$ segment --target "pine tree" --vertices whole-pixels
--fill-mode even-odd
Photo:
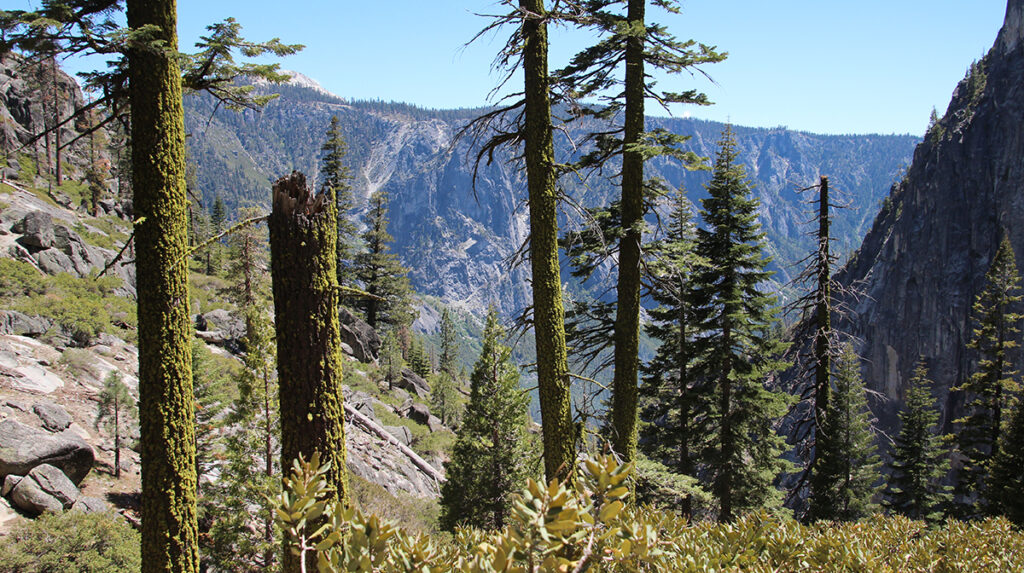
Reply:
[[[548,23],[564,18],[561,14],[546,9],[544,0],[502,0],[509,12],[494,21],[478,34],[478,38],[504,25],[514,25],[516,29],[496,59],[496,66],[511,75],[521,68],[524,85],[521,95],[513,104],[500,106],[477,118],[461,131],[461,136],[488,137],[477,153],[477,163],[492,160],[498,150],[506,146],[515,147],[514,156],[522,158],[525,165],[530,225],[529,255],[533,301],[532,322],[536,346],[538,389],[542,426],[545,474],[550,479],[574,479],[576,441],[571,409],[570,381],[560,266],[559,261],[557,168],[554,151],[551,105],[551,79],[548,66]]]
[[[387,231],[388,219],[388,194],[382,190],[372,194],[369,201],[369,209],[365,217],[367,229],[362,236],[367,251],[356,255],[354,263],[354,274],[362,282],[364,290],[374,297],[361,301],[361,305],[365,313],[366,321],[371,327],[377,328],[380,323],[395,328],[411,323],[414,319],[411,298],[412,292],[408,276],[409,269],[402,265],[397,255],[391,252],[389,245],[394,239]]]
[[[136,47],[129,50],[128,61],[131,113],[132,175],[134,194],[136,267],[142,460],[142,570],[194,572],[198,569],[197,481],[195,458],[194,415],[191,362],[191,323],[188,285],[187,200],[185,189],[185,138],[181,78],[177,54],[161,49]],[[177,46],[175,0],[127,0],[127,22],[130,30],[148,29],[147,38],[163,40],[165,46]]]
[[[440,370],[431,380],[431,411],[436,414],[446,426],[453,428],[457,427],[461,416],[462,407],[456,379],[446,371]]]
[[[528,395],[519,388],[519,372],[511,360],[511,349],[502,343],[505,333],[499,322],[497,311],[492,307],[489,311],[484,332],[483,348],[471,375],[470,401],[467,407],[464,422],[458,431],[451,459],[445,466],[448,480],[442,485],[441,510],[441,526],[449,531],[460,525],[498,530],[507,523],[513,495],[523,487],[530,472],[532,455],[527,445]]]
[[[227,212],[226,207],[219,194],[215,198],[209,214],[209,231],[210,237],[218,235],[224,231],[227,220]],[[217,275],[221,273],[222,269],[222,245],[218,240],[206,246],[206,274],[211,275]]]
[[[701,263],[694,251],[696,227],[692,220],[692,206],[680,189],[675,195],[667,233],[664,239],[651,245],[652,258],[651,297],[660,305],[650,311],[652,321],[647,327],[647,333],[661,342],[654,357],[644,369],[645,375],[640,391],[644,400],[643,417],[651,422],[643,433],[641,448],[645,453],[681,475],[696,476],[698,457],[710,429],[708,388],[691,374],[692,341],[696,335],[692,302],[692,281]],[[692,500],[686,496],[682,501],[681,514],[689,516],[692,512]]]
[[[817,464],[810,481],[809,520],[853,521],[866,517],[877,511],[878,507],[873,499],[878,491],[881,478],[880,468],[881,462],[875,444],[871,413],[867,403],[865,391],[860,372],[860,359],[850,344],[846,344],[839,359],[834,380],[835,386],[822,420],[815,444]]]
[[[231,430],[225,441],[226,462],[221,472],[215,499],[220,511],[210,531],[212,560],[220,568],[238,567],[242,563],[246,569],[270,569],[275,567],[278,541],[275,537],[271,499],[281,487],[276,457],[279,446],[279,389],[274,373],[273,329],[265,310],[269,295],[267,281],[266,235],[263,229],[255,226],[241,227],[229,237],[230,259],[228,278],[232,283],[231,298],[245,316],[246,333],[241,342],[245,350],[242,368],[235,378],[238,393],[224,425]],[[257,215],[258,210],[248,209],[241,212],[241,218],[248,219]],[[237,507],[251,508],[247,512],[229,511]]]
[[[402,370],[405,366],[405,361],[402,356],[400,343],[397,335],[392,331],[385,333],[382,343],[380,354],[380,362],[384,372],[384,377],[388,391],[392,390],[396,382],[400,380],[402,376]]]
[[[774,422],[786,412],[787,399],[779,393],[767,390],[766,379],[782,366],[778,358],[784,347],[771,328],[775,323],[775,297],[761,292],[760,287],[772,274],[765,269],[770,259],[763,254],[764,236],[756,219],[758,202],[751,195],[750,185],[742,165],[737,162],[738,154],[731,128],[727,126],[720,142],[710,183],[706,187],[710,196],[702,201],[702,212],[706,227],[698,230],[697,254],[710,263],[698,273],[694,288],[695,323],[699,334],[694,343],[694,375],[708,380],[713,385],[715,436],[705,459],[713,473],[713,491],[720,504],[720,521],[732,521],[738,512],[773,503],[776,496],[772,483],[784,465],[779,458],[784,443],[774,430]]]
[[[1024,443],[1024,406],[1018,403],[1009,425],[1001,437],[1000,446],[992,462],[989,484],[989,513],[997,515],[1004,515],[1019,527],[1024,527],[1024,465],[1024,449],[1019,446]]]
[[[207,489],[202,478],[209,475],[215,466],[222,446],[219,437],[219,421],[226,405],[224,386],[225,376],[214,367],[212,354],[204,342],[198,339],[192,339],[193,389],[195,402],[196,452],[196,465],[200,513],[202,514],[203,498]]]
[[[941,519],[944,505],[949,499],[948,488],[941,483],[949,468],[949,459],[941,444],[941,438],[937,435],[939,416],[931,390],[932,383],[929,379],[925,365],[922,359],[916,367],[904,397],[905,407],[900,413],[901,429],[896,439],[891,466],[892,471],[885,494],[885,507],[891,511],[905,515],[912,519],[936,522]]]
[[[432,375],[432,367],[424,349],[423,343],[417,336],[413,336],[410,342],[406,358],[406,361],[413,372],[422,378],[426,379]]]
[[[123,381],[123,376],[119,370],[114,369],[105,377],[103,388],[99,396],[99,403],[95,424],[98,429],[103,424],[114,436],[114,474],[116,480],[121,478],[121,438],[128,435],[131,420],[137,416],[136,401],[132,397],[128,387]]]
[[[1017,373],[1008,356],[1008,351],[1018,346],[1020,313],[1016,312],[1022,297],[1020,293],[1020,280],[1015,261],[1015,254],[1008,238],[1004,236],[988,270],[984,289],[977,297],[972,310],[976,322],[969,348],[977,352],[979,358],[977,371],[962,385],[955,389],[965,393],[965,416],[957,421],[962,428],[958,434],[958,448],[966,458],[962,469],[958,472],[956,488],[958,513],[963,517],[975,517],[985,512],[991,458],[996,450],[1004,422],[1002,413],[1012,393],[1018,389]]]
[[[440,328],[441,348],[438,370],[443,373],[447,373],[453,380],[457,380],[458,370],[458,360],[459,348],[456,329],[448,308],[443,310]]]
[[[684,166],[692,168],[703,162],[694,154],[682,152],[677,146],[687,139],[662,131],[646,132],[644,104],[649,96],[666,105],[673,103],[708,104],[707,97],[692,90],[685,93],[658,93],[645,66],[677,74],[702,64],[720,61],[725,58],[703,44],[695,50],[693,42],[679,42],[662,27],[645,23],[646,0],[598,0],[585,3],[587,22],[606,36],[601,42],[577,55],[566,69],[555,75],[575,99],[604,96],[610,88],[620,86],[622,91],[598,111],[587,110],[607,120],[622,112],[624,119],[621,129],[604,130],[596,137],[597,149],[582,161],[588,167],[601,167],[610,157],[621,156],[620,238],[618,244],[618,272],[615,322],[613,327],[614,349],[614,373],[611,418],[614,449],[628,461],[634,459],[637,442],[637,392],[643,219],[647,209],[645,194],[644,161],[658,155],[671,155],[683,161]],[[679,12],[678,2],[661,0],[654,4],[670,12]],[[621,81],[611,75],[623,69]]]
[[[343,163],[347,152],[347,145],[341,133],[340,124],[337,115],[332,115],[327,134],[327,139],[321,148],[321,173],[324,178],[321,188],[321,193],[331,192],[335,197],[338,220],[338,242],[337,253],[338,285],[347,286],[352,285],[351,269],[352,250],[357,230],[348,215],[354,205],[353,195],[349,184],[350,174],[349,168]]]

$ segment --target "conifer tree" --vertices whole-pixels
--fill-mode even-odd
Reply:
[[[431,386],[431,409],[446,426],[454,428],[458,425],[462,408],[460,400],[460,393],[457,386],[457,380],[445,370],[439,370],[436,376],[432,377]]]
[[[128,51],[131,114],[132,178],[134,193],[136,266],[142,462],[142,571],[170,571],[193,572],[198,570],[197,480],[195,459],[194,410],[191,363],[191,322],[188,286],[187,201],[185,189],[185,139],[181,76],[176,53],[141,45]],[[132,31],[147,30],[151,40],[162,39],[165,46],[177,47],[175,0],[127,0],[127,24]]]
[[[230,262],[228,278],[232,283],[231,298],[244,315],[247,330],[242,342],[244,349],[243,366],[234,379],[239,391],[224,425],[230,430],[225,441],[226,461],[220,475],[216,496],[220,511],[210,531],[213,559],[219,568],[237,567],[241,563],[248,569],[272,569],[276,564],[276,547],[271,498],[280,488],[276,459],[279,443],[279,390],[274,371],[273,327],[265,310],[269,297],[265,228],[248,225],[235,231],[229,238]],[[243,220],[258,216],[259,210],[248,208],[239,212]],[[229,511],[234,507],[252,508],[245,512]]]
[[[885,494],[885,506],[888,510],[905,515],[912,519],[936,522],[942,518],[943,507],[949,498],[948,488],[941,483],[949,468],[948,456],[941,445],[941,438],[937,435],[939,414],[936,408],[926,367],[922,359],[916,367],[904,397],[904,409],[900,412],[901,428],[896,440],[891,467],[892,471]]]
[[[137,414],[136,400],[131,396],[128,386],[123,382],[123,376],[119,370],[114,369],[105,377],[103,388],[99,396],[98,412],[95,421],[97,428],[102,424],[114,434],[114,474],[116,480],[121,478],[121,438],[128,435],[130,422]]]
[[[363,284],[363,289],[373,297],[360,302],[365,313],[366,321],[371,327],[377,328],[379,324],[386,324],[395,329],[411,323],[414,319],[411,298],[412,292],[408,276],[409,269],[402,265],[397,255],[391,252],[389,245],[394,239],[387,231],[388,222],[388,194],[383,191],[377,191],[370,196],[369,203],[370,208],[365,216],[367,230],[361,235],[367,251],[356,255],[354,263],[354,274]]]
[[[451,459],[446,465],[447,481],[442,485],[441,510],[441,526],[449,531],[460,525],[500,530],[507,522],[513,495],[521,489],[530,473],[532,455],[527,445],[528,395],[519,388],[519,372],[511,360],[511,349],[502,343],[505,337],[496,309],[492,307],[488,313],[481,353],[471,375],[470,399],[463,423],[459,430]]]
[[[972,310],[976,324],[969,347],[978,353],[978,370],[967,381],[956,389],[965,393],[965,416],[957,421],[961,426],[958,436],[958,448],[966,458],[957,478],[956,491],[957,511],[963,517],[978,516],[985,512],[990,464],[997,447],[1004,422],[1002,414],[1012,393],[1018,389],[1017,373],[1007,353],[1018,346],[1021,292],[1013,248],[1005,234],[986,274],[985,287],[977,297]]]
[[[413,372],[422,378],[427,379],[432,373],[432,367],[425,351],[421,340],[417,336],[413,336],[410,342],[406,358],[406,361]]]
[[[5,43],[33,51],[40,45],[64,45],[68,54],[102,54],[116,58],[107,72],[85,73],[89,85],[102,86],[108,108],[123,111],[108,115],[100,125],[121,118],[124,108],[130,108],[131,180],[134,197],[139,364],[140,440],[142,447],[142,497],[141,553],[143,572],[195,572],[198,568],[198,529],[196,515],[196,477],[188,283],[187,199],[185,189],[185,138],[181,87],[207,91],[231,107],[259,107],[274,96],[252,96],[253,86],[234,84],[240,74],[283,82],[275,64],[235,64],[233,54],[238,51],[250,58],[269,52],[280,56],[296,52],[301,46],[286,46],[276,39],[262,44],[244,41],[234,20],[209,28],[214,31],[197,45],[205,51],[183,58],[177,51],[176,0],[126,0],[126,30],[118,20],[121,3],[114,0],[61,0],[43,3],[38,11],[6,11],[2,24]],[[76,113],[87,113],[98,105],[96,101]]]
[[[217,194],[213,203],[208,217],[209,225],[209,233],[211,237],[218,235],[224,231],[227,220],[227,214],[226,207],[219,194]],[[211,275],[217,275],[221,273],[222,269],[222,246],[219,241],[215,241],[206,247],[206,274]]]
[[[866,517],[877,511],[879,505],[873,500],[881,482],[880,461],[874,441],[875,437],[871,427],[872,421],[860,372],[860,359],[850,344],[845,344],[837,365],[833,390],[815,441],[817,465],[810,481],[809,520],[822,520],[852,521]]]
[[[496,66],[510,76],[522,69],[523,89],[510,104],[499,106],[474,120],[460,134],[487,138],[477,153],[477,163],[493,160],[497,151],[506,146],[515,147],[514,155],[521,158],[525,164],[530,225],[529,255],[533,301],[532,324],[536,343],[538,390],[541,413],[545,474],[550,479],[574,479],[576,440],[571,408],[570,381],[558,243],[558,208],[559,192],[556,187],[558,168],[554,155],[551,82],[548,65],[548,23],[566,19],[559,9],[565,6],[557,0],[549,12],[543,0],[502,0],[509,11],[476,35],[477,39],[506,24],[517,27],[496,59]]]
[[[321,173],[324,179],[320,191],[334,193],[338,217],[338,241],[337,254],[338,284],[344,286],[350,286],[352,282],[350,271],[353,247],[357,230],[348,215],[354,205],[351,187],[348,182],[351,176],[349,169],[343,162],[347,152],[347,143],[342,135],[337,115],[332,115],[326,141],[321,148]]]
[[[219,419],[226,405],[225,400],[224,384],[226,377],[214,367],[212,354],[203,341],[195,337],[192,342],[193,388],[195,404],[196,467],[201,520],[203,511],[202,503],[207,489],[201,478],[208,476],[216,464],[222,445],[219,438]]]
[[[989,513],[999,515],[1003,515],[1019,527],[1024,527],[1024,465],[1024,450],[1021,446],[1024,442],[1024,407],[1019,402],[1014,411],[1010,424],[1002,435],[999,449],[993,459],[989,484]]]
[[[392,331],[388,331],[384,336],[381,347],[380,356],[380,361],[384,371],[384,378],[389,391],[394,388],[394,384],[400,380],[402,375],[402,370],[405,366],[405,361],[402,356],[401,347],[397,335]]]
[[[448,307],[443,310],[440,328],[441,348],[441,354],[439,360],[438,370],[449,375],[453,380],[457,380],[458,368],[458,360],[459,348],[456,329],[454,323],[451,318]]]
[[[693,251],[697,228],[692,220],[692,205],[681,191],[675,193],[667,234],[664,239],[651,245],[652,259],[650,266],[652,270],[650,296],[660,305],[650,311],[652,321],[647,327],[647,333],[661,342],[654,357],[644,369],[645,375],[640,391],[644,401],[643,418],[653,421],[647,427],[642,444],[643,452],[680,474],[696,477],[699,455],[710,431],[710,406],[707,385],[694,377],[691,369],[692,345],[696,332],[691,290],[693,279],[701,262]],[[689,516],[692,512],[692,501],[688,495],[682,499],[681,514]]]
[[[703,163],[695,154],[683,152],[677,147],[688,138],[662,131],[646,132],[644,106],[646,98],[653,98],[666,106],[670,103],[709,104],[706,96],[694,90],[682,93],[657,92],[645,66],[676,74],[702,64],[720,61],[724,57],[705,45],[695,48],[695,41],[679,42],[661,26],[646,24],[645,17],[647,0],[595,0],[584,4],[583,21],[605,35],[601,42],[577,55],[566,69],[555,75],[575,100],[598,96],[606,100],[602,109],[589,112],[607,120],[622,112],[624,120],[622,126],[595,135],[597,149],[582,160],[585,167],[601,167],[610,157],[621,156],[620,238],[618,244],[618,272],[615,322],[613,327],[614,347],[614,373],[611,417],[613,443],[616,451],[628,461],[635,457],[637,438],[637,391],[643,219],[646,211],[644,161],[658,155],[670,155],[682,160],[685,167],[693,168]],[[672,13],[680,11],[676,0],[660,0],[654,4]],[[613,76],[620,68],[623,78]]]
[[[757,201],[753,196],[743,166],[737,162],[738,154],[731,127],[726,126],[716,155],[711,182],[705,186],[710,196],[702,201],[705,228],[698,229],[696,253],[711,264],[701,268],[694,286],[695,323],[699,334],[694,343],[694,376],[706,378],[713,387],[716,431],[705,460],[713,472],[713,492],[720,504],[720,521],[731,521],[740,512],[775,502],[776,492],[771,484],[784,466],[779,457],[783,447],[782,439],[774,430],[774,422],[786,412],[787,400],[782,394],[766,389],[766,380],[782,366],[778,358],[784,347],[771,328],[775,323],[775,297],[760,291],[761,286],[772,274],[765,269],[770,259],[763,254],[764,236],[757,221]]]

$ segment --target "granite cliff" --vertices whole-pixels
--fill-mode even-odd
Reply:
[[[1024,106],[1024,0],[1009,0],[1004,25],[991,51],[968,71],[967,77],[957,85],[946,113],[930,129],[915,151],[913,161],[904,178],[894,185],[863,244],[837,278],[846,285],[859,285],[863,296],[848,302],[851,310],[838,327],[858,338],[868,385],[885,396],[877,408],[884,427],[892,430],[905,388],[918,357],[923,357],[938,388],[946,429],[958,413],[960,395],[948,391],[969,376],[977,358],[964,348],[972,333],[972,306],[1003,232],[1007,233],[1017,253],[1024,253]]]

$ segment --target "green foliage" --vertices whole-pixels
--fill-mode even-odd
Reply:
[[[53,319],[72,339],[75,344],[84,345],[101,333],[110,333],[125,337],[125,329],[134,329],[136,322],[135,307],[132,301],[116,292],[123,282],[119,277],[80,278],[64,273],[53,276],[43,274],[27,263],[5,258],[0,260],[0,302],[9,308],[31,315],[37,315]]]
[[[423,342],[415,335],[413,335],[408,347],[406,359],[411,370],[424,379],[428,378],[432,372],[432,367],[429,359],[426,353]]]
[[[412,291],[408,276],[408,269],[402,265],[397,255],[391,252],[389,245],[394,239],[387,231],[388,219],[388,194],[383,191],[377,191],[370,198],[368,211],[365,217],[366,230],[362,236],[366,251],[356,255],[354,262],[354,274],[362,284],[365,291],[374,296],[358,302],[365,312],[367,323],[376,328],[379,322],[395,328],[411,324],[414,319],[411,299]]]
[[[70,571],[85,573],[121,573],[141,570],[139,547],[139,534],[120,516],[110,513],[87,514],[79,511],[71,511],[62,513],[47,513],[34,520],[28,520],[17,526],[0,542],[0,573],[52,573]]]
[[[1024,567],[1024,536],[1003,518],[971,523],[951,521],[941,528],[930,528],[924,523],[901,517],[876,516],[858,523],[803,525],[787,517],[753,512],[726,524],[690,523],[666,512],[631,505],[625,483],[632,467],[617,464],[609,456],[583,461],[579,484],[571,488],[553,481],[546,487],[531,480],[514,503],[507,528],[494,531],[460,528],[450,543],[405,530],[377,516],[323,502],[327,490],[322,467],[297,463],[278,502],[277,520],[287,532],[291,551],[315,553],[318,571],[447,572],[465,573],[587,571],[598,572],[742,572],[855,571],[869,573],[983,571],[987,572],[1016,571]],[[307,524],[323,513],[329,516],[326,527],[310,532]]]
[[[1019,528],[1024,527],[1024,465],[1024,450],[1021,446],[1024,442],[1024,407],[1019,402],[1008,427],[1002,436],[997,453],[993,458],[989,483],[990,513],[1004,515]]]
[[[431,388],[430,403],[432,413],[436,414],[446,426],[453,428],[457,427],[462,414],[463,406],[457,380],[446,372],[442,371],[430,379]]]
[[[673,198],[673,208],[666,236],[649,247],[653,257],[650,267],[652,276],[650,294],[659,306],[649,312],[653,320],[646,327],[647,333],[661,342],[653,358],[644,368],[645,376],[640,390],[643,400],[642,417],[651,422],[641,429],[641,448],[648,456],[664,465],[678,476],[695,476],[701,450],[712,433],[709,385],[694,377],[691,365],[696,328],[693,304],[693,279],[704,262],[694,253],[696,226],[692,220],[692,206],[680,189]],[[683,498],[680,508],[685,516],[690,514],[690,502]]]
[[[329,197],[334,197],[337,211],[338,240],[337,245],[337,267],[338,285],[349,286],[354,282],[351,275],[352,255],[357,229],[349,217],[354,204],[353,194],[349,181],[351,177],[350,170],[344,162],[348,147],[341,131],[337,115],[332,115],[327,133],[327,138],[320,150],[322,154],[320,171],[324,178],[320,189]]]
[[[887,487],[885,505],[889,510],[909,517],[934,523],[941,519],[944,506],[949,499],[948,488],[941,483],[949,468],[949,458],[937,434],[939,416],[931,390],[932,383],[927,377],[927,371],[922,360],[918,365],[909,384],[904,398],[905,408],[900,412],[901,428],[895,442],[891,466],[892,472]]]
[[[405,366],[405,361],[403,360],[400,342],[397,335],[394,331],[385,332],[380,352],[380,363],[384,373],[384,379],[388,389],[391,390],[396,382],[402,377],[402,370]],[[414,370],[418,375],[419,373],[414,366]]]
[[[443,373],[447,373],[451,378],[456,379],[458,375],[458,364],[459,346],[456,329],[448,308],[443,309],[440,327],[440,339],[441,351],[439,362],[438,370]]]
[[[709,195],[702,203],[702,215],[706,226],[697,230],[696,254],[710,263],[696,273],[693,288],[694,324],[698,333],[693,344],[693,375],[711,385],[713,410],[711,423],[717,432],[706,449],[702,461],[713,473],[713,490],[720,504],[720,519],[727,522],[739,513],[778,503],[778,496],[772,484],[785,465],[780,458],[784,445],[773,424],[787,411],[788,398],[765,387],[766,380],[784,365],[778,358],[785,348],[773,328],[776,321],[776,297],[760,290],[772,274],[765,269],[771,259],[764,255],[765,237],[757,221],[758,201],[751,196],[751,187],[743,167],[737,162],[738,152],[731,128],[727,126],[722,136],[711,179],[706,187]]]
[[[115,459],[114,470],[116,479],[121,478],[120,456],[121,438],[129,434],[132,419],[138,417],[138,411],[136,401],[131,395],[128,387],[123,383],[123,376],[119,370],[113,369],[107,376],[99,396],[98,410],[95,422],[97,429],[102,425],[110,432],[114,434],[115,440]]]
[[[808,516],[810,520],[829,520],[856,521],[877,512],[878,506],[874,499],[881,481],[881,462],[876,450],[873,422],[860,372],[860,359],[854,351],[852,345],[846,344],[837,364],[832,395],[816,436],[815,470],[811,475],[810,507]]]
[[[504,527],[511,510],[511,495],[523,487],[526,478],[533,474],[532,462],[537,457],[529,448],[527,432],[529,396],[519,388],[519,370],[510,360],[511,349],[502,342],[506,336],[493,306],[488,313],[482,351],[471,376],[470,400],[449,461],[446,465],[447,482],[442,485],[442,526],[450,530],[460,524],[491,529]]]
[[[978,360],[977,371],[970,376],[967,382],[956,388],[965,394],[965,416],[955,421],[962,427],[957,435],[958,449],[967,458],[957,476],[956,491],[957,511],[961,517],[976,516],[986,511],[987,489],[991,457],[995,454],[1005,420],[1002,413],[1008,409],[1011,397],[1019,391],[1018,371],[1014,370],[1008,352],[1018,346],[1021,295],[1020,283],[1013,248],[1005,234],[990,265],[982,292],[977,295],[972,311],[975,327],[968,348],[977,352]]]

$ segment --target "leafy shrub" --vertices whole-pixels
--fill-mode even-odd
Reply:
[[[852,571],[872,573],[986,571],[1024,571],[1024,535],[1003,518],[971,523],[951,521],[939,530],[903,517],[876,516],[861,522],[805,526],[786,516],[758,513],[747,515],[730,524],[689,523],[675,515],[650,508],[627,506],[624,483],[632,467],[619,465],[609,456],[584,461],[573,488],[553,481],[546,487],[532,481],[516,502],[511,525],[498,532],[458,529],[453,543],[399,529],[394,523],[352,508],[331,507],[322,500],[327,493],[324,467],[296,463],[278,502],[278,520],[297,553],[315,554],[319,571],[455,571],[464,572],[602,571],[745,572]],[[326,525],[314,532],[308,524],[325,515]]]
[[[43,275],[27,263],[8,259],[0,259],[0,302],[9,308],[31,315],[37,315],[53,319],[79,343],[83,344],[102,332],[120,332],[113,328],[113,324],[122,324],[133,330],[136,324],[134,302],[114,293],[122,284],[122,279],[112,276],[81,278],[64,273],[53,276]]]
[[[77,511],[47,514],[16,527],[0,544],[0,573],[52,573],[68,571],[87,573],[106,573],[139,571],[141,566],[139,550],[139,535],[119,516],[107,513],[87,514]]]

